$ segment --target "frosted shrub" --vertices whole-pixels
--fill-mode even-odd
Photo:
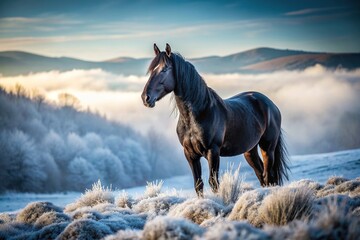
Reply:
[[[101,182],[99,179],[98,182],[97,182],[92,185],[92,189],[88,190],[74,203],[69,204],[65,207],[65,211],[68,212],[74,211],[75,209],[87,206],[91,207],[101,203],[114,203],[114,197],[111,188],[102,186]]]
[[[333,185],[325,185],[323,188],[316,192],[316,196],[319,197],[324,197],[335,193],[335,186]]]
[[[146,213],[152,216],[162,215],[166,215],[169,211],[171,206],[181,203],[185,201],[185,198],[178,197],[174,196],[159,196],[157,197],[143,199],[134,206],[133,211]]]
[[[294,221],[293,221],[287,225],[282,226],[268,225],[264,226],[264,231],[271,236],[271,239],[282,239],[301,240],[308,240],[312,239],[310,233],[315,230],[310,226],[311,225],[302,221],[296,220]],[[313,238],[316,239],[318,238]]]
[[[35,227],[42,227],[56,223],[68,222],[70,221],[70,217],[67,215],[63,213],[55,212],[51,211],[43,214],[37,219],[35,223]]]
[[[250,191],[246,192],[243,194],[241,196],[235,204],[229,216],[228,217],[229,220],[247,220],[252,224],[256,226],[260,225],[259,224],[259,218],[258,220],[259,215],[258,211],[260,206],[261,206],[263,200],[270,191],[269,189],[257,189]]]
[[[15,220],[16,216],[6,213],[0,213],[0,224],[3,224],[13,222]]]
[[[127,221],[124,220],[124,219],[117,217],[111,217],[113,218],[106,219],[102,219],[99,221],[97,222],[104,224],[110,228],[112,232],[116,232],[120,230],[125,230],[123,229],[129,228]]]
[[[170,209],[168,216],[180,217],[188,219],[195,223],[200,224],[204,221],[208,219],[213,218],[221,214],[225,207],[212,200],[208,199],[203,199],[193,198],[195,199],[190,199],[180,204],[176,205]]]
[[[44,227],[40,230],[34,233],[28,235],[31,235],[27,238],[25,239],[56,239],[57,236],[62,233],[64,229],[68,226],[69,223],[68,222],[65,222],[61,223],[55,223]]]
[[[132,214],[133,212],[131,209],[127,208],[120,208],[115,205],[116,204],[106,203],[103,203],[96,205],[93,207],[91,207],[92,210],[100,212],[101,214],[108,215],[120,213],[121,214]]]
[[[134,201],[131,196],[130,197],[126,191],[122,191],[118,196],[115,201],[116,206],[120,207],[121,208],[132,208],[132,205]]]
[[[9,239],[12,237],[17,236],[23,234],[27,232],[30,232],[34,230],[32,226],[28,224],[14,222],[10,223],[0,224],[0,239]]]
[[[259,209],[259,216],[263,223],[273,225],[284,225],[296,219],[303,219],[309,216],[312,210],[314,198],[313,193],[311,190],[304,188],[293,189],[293,188],[284,187],[280,188],[273,192],[264,199],[263,203]]]
[[[274,239],[292,239],[296,240],[311,239],[357,239],[360,235],[360,231],[359,227],[360,223],[360,218],[353,215],[350,211],[348,198],[338,197],[333,197],[329,196],[319,202],[324,203],[321,205],[321,209],[313,214],[314,215],[311,220],[307,222],[299,221],[294,221],[287,225],[281,227],[271,226],[266,226],[265,231],[269,233]]]
[[[231,165],[224,173],[220,178],[220,182],[218,191],[217,196],[219,196],[222,201],[227,205],[236,202],[240,194],[243,192],[242,187],[242,183],[243,181],[239,174],[240,170],[240,165],[234,172],[233,169],[233,165]]]
[[[63,232],[56,238],[59,239],[63,239],[61,240],[69,239],[90,240],[100,239],[104,237],[113,233],[109,227],[104,224],[97,222],[93,220],[79,220],[73,222],[67,226]]]
[[[352,196],[360,196],[360,181],[354,180],[350,180],[352,181],[347,181],[342,183],[335,187],[335,192],[338,193],[346,193],[350,194],[350,192]]]
[[[184,240],[193,239],[196,235],[200,235],[203,233],[203,229],[197,225],[189,221],[182,219],[166,217],[157,217],[151,221],[147,222],[143,230],[142,239],[148,240],[167,239],[173,239]]]
[[[226,240],[249,239],[257,239],[261,240],[270,239],[270,236],[268,235],[264,232],[260,230],[245,222],[230,222],[222,221],[224,222],[219,222],[214,225],[210,228],[208,228],[204,235],[203,234],[204,239],[211,240],[226,239]]]
[[[312,233],[313,237],[325,239],[357,239],[360,235],[360,218],[353,215],[348,209],[346,202],[344,202],[341,204],[334,202],[329,202],[326,206],[318,215],[313,223],[313,227],[317,230]]]
[[[344,211],[347,213],[351,211],[357,207],[360,206],[360,199],[352,198],[346,195],[334,194],[335,195],[331,195],[315,200],[316,208],[316,213],[320,213],[330,206],[335,207]]]
[[[98,221],[99,220],[103,218],[103,215],[97,211],[92,209],[93,208],[87,207],[84,207],[77,209],[71,213],[72,217],[72,219],[76,220],[85,219],[89,219]]]
[[[163,182],[162,180],[158,181],[157,180],[153,182],[147,182],[146,191],[145,189],[144,197],[150,197],[148,198],[159,196],[157,195],[161,192],[162,184],[163,186]]]
[[[349,181],[349,179],[342,177],[336,176],[332,176],[334,177],[330,177],[327,181],[326,184],[337,185],[338,185],[344,182]]]
[[[291,182],[288,186],[288,187],[293,188],[301,188],[305,187],[314,191],[320,190],[323,186],[317,182],[314,181],[309,179],[303,179],[295,182]]]
[[[16,221],[30,224],[34,224],[41,215],[48,212],[62,212],[61,208],[56,206],[49,202],[35,202],[28,204],[24,209],[20,211],[16,218]]]

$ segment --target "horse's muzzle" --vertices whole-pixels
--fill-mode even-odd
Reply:
[[[145,94],[141,96],[143,97],[142,98],[143,102],[146,107],[152,108],[154,107],[156,102],[156,98],[151,98],[149,95]]]

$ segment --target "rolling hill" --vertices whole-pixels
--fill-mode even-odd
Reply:
[[[258,48],[222,57],[218,56],[214,56],[190,59],[190,60],[200,72],[217,74],[226,73],[234,73],[249,72],[253,73],[270,72],[280,70],[301,70],[314,65],[320,64],[328,68],[336,68],[340,67],[351,70],[360,67],[360,53],[330,53],[310,52],[291,50],[284,50],[269,48]],[[65,57],[48,57],[30,53],[17,51],[0,52],[0,74],[7,76],[54,70],[67,71],[74,69],[87,69],[100,68],[106,71],[118,74],[131,75],[144,75],[150,60],[149,58],[142,58],[138,59],[126,57],[121,57],[103,61],[88,61]]]

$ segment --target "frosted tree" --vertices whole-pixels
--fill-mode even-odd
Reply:
[[[80,109],[81,106],[80,103],[79,99],[73,95],[68,93],[61,93],[58,95],[58,99],[60,106],[72,108],[76,109]]]
[[[36,154],[36,150],[34,144],[27,135],[20,131],[8,132],[5,131],[1,133],[0,138],[1,145],[0,158],[4,165],[3,171],[7,179],[5,188],[20,191],[40,191],[43,187],[46,176],[42,168],[41,162]]]
[[[70,163],[68,167],[69,177],[66,179],[68,179],[68,183],[67,184],[69,189],[80,191],[82,191],[85,189],[90,187],[96,180],[100,178],[100,174],[99,173],[91,163],[85,159],[81,157],[75,157]]]

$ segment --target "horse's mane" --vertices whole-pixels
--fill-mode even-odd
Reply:
[[[212,97],[212,92],[210,88],[208,88],[205,82],[192,64],[184,59],[180,54],[176,53],[171,53],[171,61],[172,61],[175,74],[175,78],[177,82],[177,84],[175,95],[180,96],[182,101],[191,103],[191,107],[195,110],[200,110],[204,108],[211,101]]]

